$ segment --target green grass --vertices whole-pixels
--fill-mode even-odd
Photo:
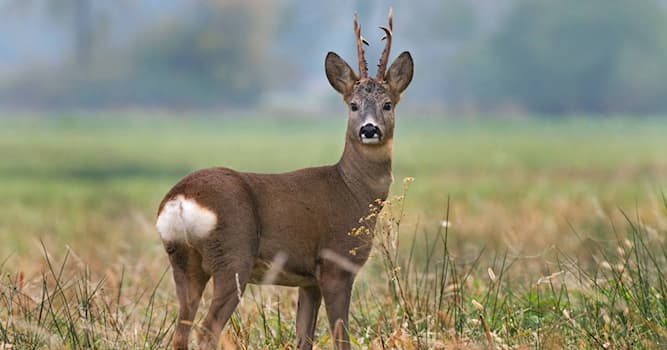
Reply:
[[[386,212],[394,227],[378,231],[378,248],[356,283],[351,330],[359,347],[404,349],[473,346],[564,348],[662,348],[667,337],[666,261],[667,207],[663,195],[667,181],[667,119],[641,119],[626,117],[599,119],[576,117],[560,120],[420,119],[399,113],[394,156],[394,195],[401,195],[404,176],[416,178],[403,200],[393,199],[395,210]],[[166,258],[153,227],[156,207],[164,193],[182,176],[197,168],[219,165],[255,172],[279,172],[337,161],[342,148],[345,120],[341,115],[320,119],[290,117],[259,119],[251,115],[187,115],[138,113],[87,115],[82,113],[50,116],[20,115],[0,119],[0,342],[19,348],[163,348],[169,343],[176,313],[176,301]],[[249,288],[241,308],[227,328],[227,339],[241,348],[282,348],[292,343],[295,295],[289,288]],[[318,330],[321,348],[330,348],[322,309]],[[445,230],[440,223],[447,217],[450,226]]]

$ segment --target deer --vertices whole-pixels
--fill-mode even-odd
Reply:
[[[339,161],[332,165],[306,168],[286,173],[268,174],[236,171],[225,167],[215,167],[195,171],[184,177],[164,196],[157,213],[156,227],[171,265],[179,308],[172,343],[173,349],[187,349],[194,319],[205,287],[212,280],[213,290],[209,309],[198,330],[199,348],[211,349],[219,347],[219,335],[239,303],[247,284],[270,284],[299,288],[296,316],[296,348],[300,350],[312,349],[318,313],[323,299],[335,350],[349,350],[348,317],[354,280],[359,270],[368,259],[373,243],[372,234],[354,235],[348,234],[360,225],[360,219],[367,214],[372,203],[386,200],[392,181],[392,156],[396,106],[413,77],[413,59],[408,51],[402,52],[387,69],[392,40],[393,18],[390,8],[387,26],[381,26],[385,42],[375,77],[369,77],[364,48],[368,43],[362,36],[357,14],[353,17],[359,69],[359,75],[337,53],[329,52],[325,59],[325,72],[329,83],[342,96],[348,115],[344,149]],[[370,229],[374,228],[375,218],[362,222]]]

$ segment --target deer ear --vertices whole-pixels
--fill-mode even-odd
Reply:
[[[358,78],[350,66],[339,56],[333,52],[329,52],[326,57],[325,62],[325,70],[328,80],[333,88],[344,96],[350,94]]]
[[[396,94],[399,95],[405,90],[410,83],[413,77],[413,60],[409,52],[404,51],[393,62],[385,76],[385,80],[389,86],[391,91]]]

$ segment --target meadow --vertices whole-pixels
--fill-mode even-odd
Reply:
[[[573,116],[561,119],[517,118],[418,118],[399,111],[393,164],[395,181],[376,236],[377,248],[355,283],[350,330],[356,349],[521,349],[664,348],[667,341],[667,136],[667,118],[596,117]],[[163,195],[180,178],[196,168],[221,165],[245,171],[278,172],[337,162],[342,150],[345,121],[343,114],[314,118],[284,115],[261,119],[251,113],[187,114],[151,112],[79,113],[51,115],[22,114],[0,115],[0,349],[161,349],[169,346],[176,317],[177,303],[166,256],[154,228],[155,211]],[[250,287],[220,341],[224,349],[293,349],[296,290],[284,287]],[[321,308],[317,330],[319,350],[331,348],[325,313]],[[205,293],[203,308],[211,301]]]

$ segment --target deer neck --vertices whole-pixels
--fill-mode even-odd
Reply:
[[[393,180],[392,171],[392,152],[393,140],[389,139],[383,145],[369,147],[361,144],[348,138],[346,142],[343,154],[336,166],[347,186],[357,198],[361,201],[370,203],[376,199],[386,200],[390,186]]]

